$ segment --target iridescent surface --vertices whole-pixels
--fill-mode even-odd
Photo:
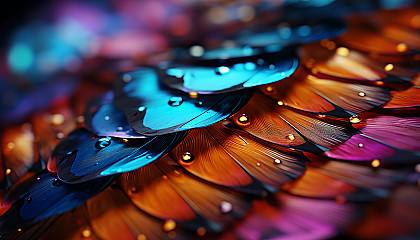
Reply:
[[[195,96],[162,86],[159,80],[156,70],[152,68],[141,68],[135,72],[127,73],[131,80],[127,82],[122,79],[116,84],[114,104],[124,113],[131,127],[137,132],[143,135],[150,136],[159,135],[211,125],[231,115],[241,108],[248,100],[253,91],[239,91],[231,93],[212,95],[201,95]]]
[[[55,174],[45,171],[31,177],[25,181],[15,185],[8,193],[4,199],[2,205],[11,205],[9,209],[0,217],[0,231],[2,234],[18,230],[18,229],[25,228],[41,220],[70,210],[76,207],[106,188],[112,181],[113,177],[111,176],[86,182],[79,184],[66,184],[60,181]]]
[[[130,171],[141,167],[160,157],[179,143],[187,132],[149,138],[126,139],[106,137],[98,137],[89,132],[85,129],[79,129],[71,133],[68,138],[59,143],[53,153],[53,155],[57,160],[57,169],[59,178],[66,182],[72,183],[83,182],[95,178]]]
[[[298,65],[298,59],[291,54],[278,53],[274,54],[266,54],[240,58],[226,58],[222,60],[204,61],[197,61],[190,65],[174,62],[163,64],[159,73],[163,83],[170,87],[187,92],[207,93],[218,93],[229,92],[270,83],[281,80],[291,75],[296,69]],[[231,50],[227,49],[225,51],[229,52]]]

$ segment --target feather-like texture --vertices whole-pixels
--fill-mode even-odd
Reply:
[[[41,220],[70,210],[85,202],[88,199],[95,195],[108,186],[113,178],[112,176],[78,184],[71,185],[60,182],[55,174],[44,171],[14,186],[5,197],[2,204],[7,205],[11,204],[11,206],[0,218],[0,231],[2,234],[18,230],[20,228],[25,228]]]
[[[322,151],[346,140],[357,132],[345,123],[337,121],[331,123],[319,116],[294,110],[286,106],[280,105],[273,99],[269,98],[258,92],[256,92],[247,105],[237,113],[230,118],[235,124],[251,134],[267,141],[305,151],[314,152]],[[243,121],[245,116],[248,121]]]
[[[366,114],[364,119],[365,123],[364,127],[359,130],[363,133],[354,136],[346,142],[325,153],[329,157],[346,160],[363,160],[371,161],[377,159],[386,162],[417,162],[420,148],[420,142],[419,117],[403,117],[384,115]]]
[[[341,117],[349,117],[360,113],[367,110],[371,109],[384,103],[391,99],[390,91],[384,87],[378,86],[365,85],[358,82],[347,82],[337,81],[330,79],[320,78],[308,73],[302,67],[289,79],[260,88],[260,91],[274,100],[280,105],[285,105],[302,110],[317,113],[323,115],[327,115]]]
[[[15,182],[21,178],[32,166],[36,161],[35,157],[34,140],[34,136],[30,124],[26,123],[26,124],[10,127],[8,129],[4,129],[1,138],[1,151],[2,169],[1,176],[2,184],[1,188],[3,189],[8,187]]]
[[[107,92],[98,99],[94,100],[87,108],[85,115],[85,122],[86,126],[89,131],[94,133],[99,136],[107,136],[123,138],[144,138],[145,136],[141,135],[136,132],[129,126],[124,114],[117,107],[113,105],[114,96],[113,92]]]
[[[291,75],[296,69],[298,65],[298,59],[291,54],[281,53],[266,54],[258,55],[250,57],[234,58],[200,61],[195,61],[189,64],[185,64],[174,62],[163,64],[159,73],[162,82],[172,88],[181,90],[186,92],[207,93],[219,93],[235,91],[245,88],[253,87],[281,80]]]
[[[146,165],[169,151],[181,141],[187,132],[176,133],[167,135],[148,138],[123,139],[107,137],[98,137],[89,132],[85,129],[78,129],[70,134],[68,138],[59,143],[54,151],[53,155],[57,160],[57,170],[59,178],[65,182],[74,183],[83,182],[95,178],[130,171]]]
[[[261,140],[250,135],[245,132],[234,127],[228,120],[203,129],[194,130],[186,137],[184,141],[171,151],[169,155],[188,171],[201,178],[210,181],[219,185],[228,186],[246,192],[260,193],[264,191],[272,192],[278,189],[281,185],[298,177],[304,170],[304,160],[303,156],[289,150]]]
[[[227,189],[219,188],[211,184],[191,176],[178,166],[168,157],[164,157],[136,171],[124,174],[119,181],[122,187],[135,205],[146,212],[161,219],[174,220],[180,225],[193,230],[203,227],[209,232],[219,232],[224,229],[227,224],[247,213],[251,203],[246,199],[245,195],[235,193]],[[174,166],[171,166],[171,161]]]
[[[152,68],[140,68],[139,70],[122,76],[123,79],[116,84],[114,102],[117,107],[124,112],[131,127],[137,132],[143,135],[150,136],[159,135],[211,125],[229,116],[241,108],[248,100],[251,94],[250,90],[214,95],[204,95],[192,96],[186,93],[164,87],[160,85],[156,70]]]

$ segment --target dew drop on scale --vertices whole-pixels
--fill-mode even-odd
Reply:
[[[180,106],[183,102],[183,101],[182,97],[171,97],[168,102],[169,105],[173,107]]]
[[[111,143],[111,138],[109,137],[105,137],[103,138],[99,138],[97,142],[95,144],[95,148],[98,149],[102,149],[108,147]]]

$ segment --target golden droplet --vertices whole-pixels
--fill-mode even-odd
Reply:
[[[406,44],[404,43],[399,43],[396,48],[398,52],[406,52],[408,48]]]
[[[128,142],[129,140],[125,138],[121,140],[124,142]]]
[[[82,236],[85,238],[91,237],[91,231],[88,229],[86,229],[82,231]]]
[[[7,175],[11,174],[12,170],[8,168],[7,170],[6,168],[5,174]]]
[[[384,70],[388,72],[393,70],[394,69],[394,65],[392,64],[387,64],[384,68]]]
[[[136,187],[133,187],[130,189],[131,193],[136,193],[137,191]]]
[[[14,142],[11,142],[7,143],[7,148],[10,149],[16,148],[15,147],[15,143]]]
[[[365,97],[367,95],[363,92],[359,92],[358,95],[361,97]]]
[[[353,116],[349,118],[349,120],[352,124],[356,124],[361,122],[361,120],[359,116]]]
[[[341,195],[337,195],[335,199],[337,201],[335,202],[341,203],[345,203],[346,201],[346,200],[345,196]]]
[[[325,115],[319,114],[318,116],[321,118],[323,118],[327,116]]]
[[[142,234],[140,234],[137,236],[137,240],[147,240],[147,239],[146,235]]]
[[[280,106],[283,106],[284,104],[284,102],[283,101],[279,101],[276,103]]]
[[[65,119],[63,115],[59,114],[55,114],[51,115],[51,116],[50,120],[52,124],[58,126],[64,123]]]
[[[416,28],[420,28],[420,14],[417,15],[416,15],[411,19],[411,23],[412,27]]]
[[[286,137],[287,139],[291,141],[295,140],[295,138],[293,134],[288,134]]]
[[[382,81],[376,81],[376,84],[379,85],[384,85],[384,82]]]
[[[350,52],[351,51],[347,48],[343,47],[340,47],[336,49],[336,53],[337,55],[346,57],[349,56]]]
[[[363,148],[364,146],[364,144],[363,143],[359,143],[358,146],[359,148]]]
[[[377,159],[376,159],[372,161],[371,164],[372,167],[376,167],[375,168],[380,166],[380,161]]]
[[[189,92],[190,97],[193,98],[197,98],[198,97],[198,93],[196,92]]]
[[[169,178],[165,175],[163,175],[162,178],[163,180],[167,180]]]
[[[238,119],[239,123],[244,124],[248,123],[249,122],[249,118],[244,114],[238,117]]]
[[[83,123],[85,120],[84,116],[77,116],[76,118],[76,122],[79,123]]]
[[[175,229],[176,227],[176,222],[173,220],[166,220],[163,225],[163,230],[167,232],[169,232]]]
[[[277,159],[274,160],[274,164],[278,165],[276,164],[281,164],[281,160]]]
[[[311,71],[313,74],[316,74],[320,71],[316,68],[312,68]]]
[[[21,232],[23,230],[20,228],[16,231]]]
[[[193,161],[194,160],[194,156],[189,152],[185,152],[182,156],[182,161],[186,163],[189,163]]]
[[[336,47],[336,46],[335,42],[331,41],[328,41],[327,45],[326,43],[326,48],[331,51],[335,49]]]
[[[269,93],[273,92],[273,87],[271,86],[266,86],[265,91]]]
[[[196,231],[197,235],[200,236],[204,236],[206,233],[206,229],[203,227],[199,227]]]

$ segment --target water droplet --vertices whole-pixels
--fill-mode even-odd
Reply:
[[[408,48],[406,44],[404,43],[399,43],[396,48],[398,52],[403,52],[407,51]]]
[[[174,230],[176,227],[176,222],[173,220],[166,220],[163,225],[163,230],[167,232]]]
[[[183,102],[183,101],[182,97],[171,97],[169,101],[168,102],[169,105],[173,107],[180,106]]]
[[[276,159],[273,161],[275,165],[281,164],[281,160],[277,159]]]
[[[245,69],[251,71],[256,69],[256,64],[252,62],[248,62],[246,63],[245,64]]]
[[[37,176],[36,180],[40,180],[42,178],[38,177]]]
[[[222,201],[220,204],[220,211],[223,213],[228,213],[232,211],[233,207],[231,203],[230,202]]]
[[[125,74],[122,76],[122,80],[127,83],[128,81],[129,83],[132,79],[132,76],[129,74]]]
[[[196,103],[195,104],[196,107],[200,107],[204,104],[200,101]]]
[[[363,148],[364,146],[364,144],[363,143],[359,143],[358,146],[359,148]]]
[[[264,60],[262,59],[258,59],[257,62],[257,64],[262,65],[264,62]]]
[[[5,174],[7,175],[11,174],[12,170],[8,168],[7,170],[6,168]]]
[[[283,101],[279,101],[276,103],[280,106],[283,106],[284,104],[284,102]]]
[[[82,231],[82,235],[84,238],[88,238],[91,237],[91,231],[88,229],[86,229]]]
[[[201,57],[204,53],[205,51],[203,47],[198,45],[194,45],[196,46],[192,46],[189,50],[190,55],[194,57]]]
[[[133,193],[136,193],[137,192],[137,188],[135,187],[133,187],[129,190]]]
[[[140,234],[137,236],[137,240],[147,240],[147,239],[146,235],[142,234]]]
[[[109,116],[105,116],[104,118],[105,120],[109,120],[111,118]]]
[[[244,124],[248,123],[249,121],[249,119],[247,115],[244,114],[238,117],[238,119],[239,123]]]
[[[111,143],[111,138],[109,137],[105,137],[103,138],[99,138],[97,142],[95,144],[95,148],[100,149],[102,149],[109,146]]]
[[[16,146],[14,142],[8,142],[7,144],[7,148],[10,149],[16,148],[14,147]]]
[[[359,92],[358,95],[361,97],[363,97],[367,95],[363,92]]]
[[[200,236],[204,236],[206,233],[206,229],[203,227],[199,227],[196,231],[197,235]]]
[[[150,159],[154,158],[153,157],[152,155],[149,155],[145,158]]]
[[[265,89],[265,91],[269,93],[273,92],[273,87],[271,86],[267,86]]]
[[[181,158],[183,162],[188,163],[192,162],[194,160],[194,156],[189,152],[185,152],[182,156],[182,158]]]
[[[138,109],[138,111],[142,112],[142,111],[146,110],[146,107],[142,106],[141,105]]]
[[[384,70],[388,72],[393,70],[394,69],[394,65],[392,64],[387,64],[384,68]]]
[[[59,131],[56,135],[57,139],[61,139],[64,138],[64,133],[60,132]]]
[[[295,138],[293,134],[288,134],[286,137],[287,139],[291,141],[295,140]]]
[[[371,164],[372,167],[376,167],[375,168],[380,166],[380,161],[377,159],[376,159],[372,161]]]
[[[271,70],[274,70],[275,69],[275,65],[271,64],[267,67]]]
[[[83,123],[85,120],[84,116],[77,116],[76,118],[76,122],[79,123]]]
[[[116,131],[118,132],[123,131],[123,127],[117,127]]]
[[[340,56],[345,56],[343,57],[349,56],[350,52],[351,51],[347,48],[343,47],[340,47],[336,49],[336,54]]]
[[[197,98],[198,97],[198,93],[196,92],[189,92],[190,97],[193,98]]]
[[[52,185],[55,186],[61,185],[61,182],[58,178],[54,178]]]
[[[361,122],[361,120],[359,116],[353,116],[349,118],[349,119],[352,124],[356,124]]]
[[[261,163],[259,163],[255,164],[259,167],[261,166]]]
[[[217,75],[222,75],[226,74],[230,72],[230,69],[228,67],[224,66],[219,66],[221,67],[217,67],[216,70],[215,69]]]
[[[53,116],[52,114],[50,118],[51,124],[52,124],[56,126],[58,126],[64,123],[65,119],[63,115],[59,114],[53,114]]]

